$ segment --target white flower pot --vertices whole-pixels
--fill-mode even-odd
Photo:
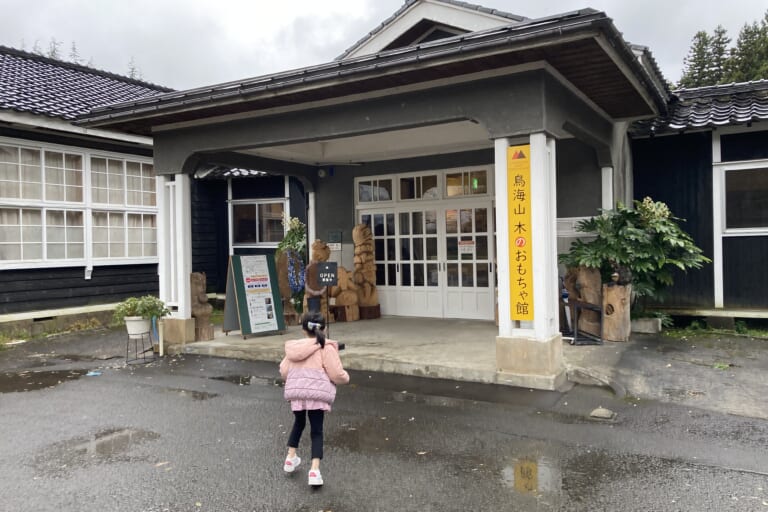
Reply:
[[[150,332],[151,328],[151,320],[138,316],[133,316],[131,317],[126,317],[124,318],[127,331],[129,336],[132,335],[138,335]]]

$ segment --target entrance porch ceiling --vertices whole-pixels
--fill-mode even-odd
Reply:
[[[467,151],[490,148],[493,144],[488,133],[481,125],[468,121],[457,122],[347,137],[334,139],[241,150],[240,153],[279,160],[296,162],[312,165],[350,164]]]

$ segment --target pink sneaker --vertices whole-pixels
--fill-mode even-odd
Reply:
[[[299,466],[301,461],[300,457],[296,456],[291,459],[286,459],[284,463],[284,470],[286,473],[290,473],[294,472],[297,467]]]
[[[311,486],[322,486],[323,482],[322,475],[318,469],[311,469],[308,474],[308,484]]]

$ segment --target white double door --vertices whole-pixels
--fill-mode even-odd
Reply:
[[[450,205],[404,207],[361,211],[360,221],[371,226],[374,237],[378,292],[383,313],[388,315],[478,319],[494,319],[494,251],[493,210],[489,201],[477,201]]]

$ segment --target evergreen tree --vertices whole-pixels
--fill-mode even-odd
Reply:
[[[79,54],[75,41],[72,41],[69,54],[69,61],[76,64],[82,64],[82,59]]]
[[[712,79],[709,75],[711,56],[711,37],[704,31],[699,31],[694,36],[691,47],[684,61],[684,67],[683,74],[679,82],[678,86],[688,88],[709,85],[713,85]]]
[[[729,53],[729,47],[731,40],[727,35],[727,31],[722,25],[718,25],[710,39],[710,57],[711,59],[709,68],[708,79],[712,85],[724,83],[727,74]]]
[[[52,37],[49,43],[49,47],[46,56],[53,59],[60,59],[61,57],[59,49],[62,43],[58,41],[53,37]]]
[[[741,30],[737,40],[736,47],[732,50],[728,65],[727,81],[741,82],[764,79],[768,78],[768,11],[760,23],[756,22],[745,24]]]
[[[129,61],[128,68],[128,77],[132,79],[138,80],[142,80],[142,74],[140,70],[136,64],[133,55]]]

